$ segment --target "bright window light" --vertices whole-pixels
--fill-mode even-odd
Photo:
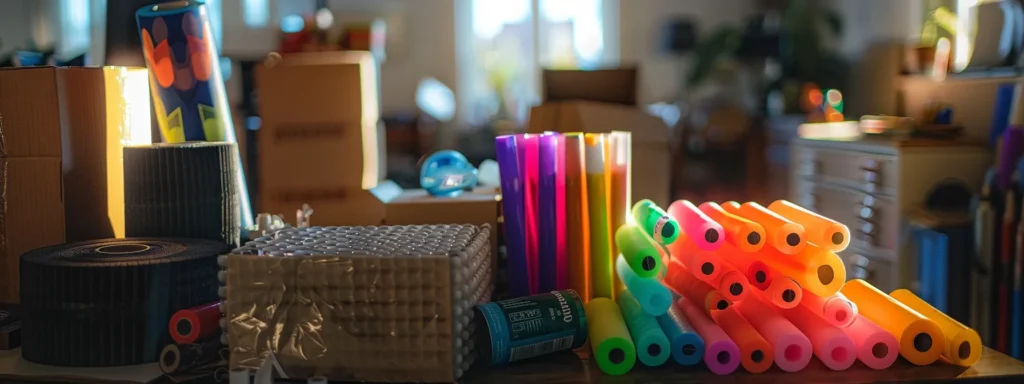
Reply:
[[[62,0],[61,5],[61,10],[63,33],[62,40],[60,44],[61,55],[67,58],[81,54],[87,51],[90,45],[90,0]]]
[[[268,25],[270,16],[270,9],[269,0],[242,0],[242,10],[243,20],[247,27],[252,28],[261,28]]]
[[[956,5],[957,23],[957,32],[955,38],[954,50],[953,54],[954,70],[958,72],[964,70],[970,62],[973,49],[971,42],[974,22],[973,8],[979,3],[979,0],[958,0]]]

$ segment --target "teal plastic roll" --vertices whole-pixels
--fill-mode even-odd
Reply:
[[[617,300],[637,351],[638,359],[645,365],[653,367],[659,366],[665,363],[671,355],[671,346],[667,337],[655,317],[644,312],[637,301],[627,289],[618,294]]]
[[[704,351],[704,344],[702,339],[685,317],[681,311],[673,306],[664,314],[656,318],[658,323],[670,342],[672,358],[679,364],[685,366],[695,365],[703,359]]]
[[[672,303],[672,296],[670,291],[659,280],[652,278],[642,278],[636,275],[621,254],[616,257],[616,271],[620,279],[628,290],[640,305],[644,312],[651,316],[658,316],[663,314],[668,310]]]

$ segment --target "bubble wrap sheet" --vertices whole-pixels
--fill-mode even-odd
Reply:
[[[493,286],[490,255],[491,227],[466,225],[417,225],[409,226],[291,228],[251,241],[222,258],[226,320],[226,338],[231,352],[230,367],[257,369],[272,351],[290,378],[324,376],[332,380],[391,382],[450,382],[459,379],[475,360],[473,307],[489,300]]]

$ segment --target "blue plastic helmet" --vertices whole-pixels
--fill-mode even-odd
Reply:
[[[420,186],[433,196],[446,197],[457,197],[465,190],[477,186],[478,171],[466,158],[463,154],[452,150],[442,150],[432,154],[425,159],[420,171]]]

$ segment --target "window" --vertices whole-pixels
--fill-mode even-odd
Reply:
[[[270,17],[269,0],[242,0],[242,14],[245,25],[250,28],[261,28],[267,26]]]
[[[469,16],[461,21],[472,26],[457,32],[459,59],[460,118],[471,124],[482,124],[494,118],[508,118],[520,123],[525,121],[530,107],[539,101],[539,75],[542,68],[585,69],[616,64],[617,40],[611,24],[604,22],[618,10],[609,9],[618,1],[606,0],[466,0],[469,11],[456,11]]]
[[[80,55],[88,51],[90,47],[90,0],[62,0],[60,11],[60,16],[62,33],[62,37],[59,43],[59,47],[58,57],[65,59]]]

